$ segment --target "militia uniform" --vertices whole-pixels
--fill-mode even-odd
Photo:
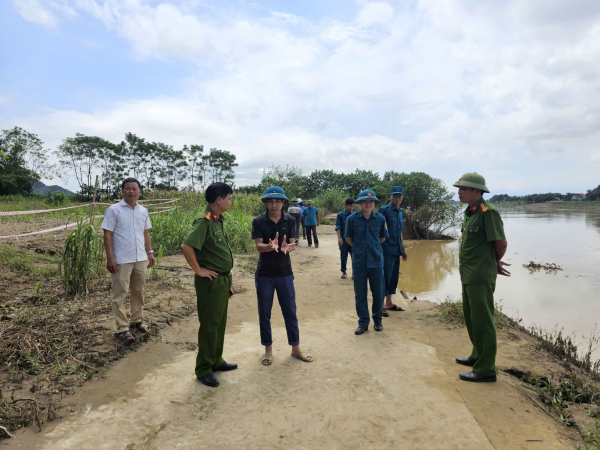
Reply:
[[[379,213],[385,217],[389,236],[383,244],[384,262],[385,296],[397,294],[396,293],[399,278],[400,258],[404,251],[402,239],[402,231],[404,227],[403,213],[400,207],[396,208],[391,202],[379,209]],[[400,186],[393,186],[390,191],[390,195],[399,194],[404,195],[404,189]],[[403,311],[396,304],[392,310],[398,310]]]
[[[354,281],[355,303],[359,326],[354,333],[358,335],[367,330],[370,321],[367,297],[367,280],[370,287],[373,301],[372,306],[372,316],[376,331],[381,331],[382,314],[384,293],[384,278],[383,274],[384,260],[381,239],[389,237],[384,216],[373,211],[367,220],[361,210],[347,217],[345,237],[352,239],[352,268]],[[359,203],[364,200],[379,201],[372,190],[362,190],[356,202]]]
[[[340,230],[340,236],[342,239],[342,244],[343,245],[339,246],[341,263],[341,271],[344,275],[347,270],[347,262],[348,256],[352,254],[351,246],[345,241],[345,237],[346,223],[348,217],[354,213],[353,211],[349,213],[344,210],[337,214],[336,219],[336,223],[335,230]]]
[[[233,264],[233,257],[224,228],[224,221],[223,216],[216,215],[212,209],[208,206],[195,218],[192,230],[185,239],[183,243],[193,247],[198,264],[202,267],[218,273],[217,277],[213,279],[196,275],[194,280],[197,298],[197,306],[200,325],[198,333],[198,353],[196,361],[195,374],[199,378],[220,368],[225,362],[222,356],[227,318],[227,312],[232,280],[231,271]]]
[[[465,208],[461,231],[462,235],[459,248],[459,268],[462,286],[463,309],[467,330],[473,346],[471,356],[459,363],[473,366],[473,372],[486,377],[495,377],[489,381],[495,381],[496,370],[495,361],[497,347],[494,314],[494,294],[498,269],[495,241],[506,239],[500,214],[492,204],[482,198]],[[457,187],[472,187],[489,193],[484,178],[477,174],[466,174],[453,185]]]

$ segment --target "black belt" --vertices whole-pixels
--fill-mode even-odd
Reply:
[[[231,271],[227,272],[215,272],[220,276],[229,276],[231,275]]]

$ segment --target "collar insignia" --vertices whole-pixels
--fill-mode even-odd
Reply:
[[[475,205],[471,207],[471,210],[474,214],[477,210],[477,207]]]
[[[217,214],[213,214],[212,216],[214,221],[218,221],[219,217]]]
[[[486,212],[490,209],[483,203],[481,203],[481,210],[484,212]]]
[[[205,216],[204,216],[206,220],[210,221],[211,215],[210,211],[209,213],[208,211]]]

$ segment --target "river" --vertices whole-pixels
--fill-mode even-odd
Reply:
[[[508,242],[508,249],[504,260],[513,265],[508,269],[513,273],[510,278],[498,276],[495,299],[500,302],[504,313],[513,318],[521,318],[524,326],[539,326],[551,332],[556,326],[575,336],[575,342],[580,343],[592,333],[600,318],[600,209],[586,207],[576,208],[557,205],[541,205],[530,208],[500,209]],[[419,299],[436,301],[448,298],[460,299],[461,288],[458,266],[458,241],[414,241],[409,244],[407,262],[401,263],[401,275],[399,287]],[[547,272],[543,270],[531,272],[523,266],[531,261],[538,263],[555,263],[564,269]],[[600,349],[594,355],[600,357]]]

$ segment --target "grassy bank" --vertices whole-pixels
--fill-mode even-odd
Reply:
[[[511,335],[520,334],[530,338],[532,350],[549,358],[553,364],[545,365],[546,371],[498,367],[499,370],[517,378],[537,392],[537,405],[565,427],[578,432],[583,442],[574,448],[600,448],[600,362],[593,359],[592,354],[600,342],[600,335],[596,329],[582,346],[575,343],[572,336],[565,336],[562,330],[555,329],[551,332],[535,327],[525,328],[519,322],[503,314],[501,305],[496,305],[495,317],[497,332]],[[464,328],[464,318],[461,300],[455,300],[448,298],[437,306],[436,312],[439,320],[451,328]]]

